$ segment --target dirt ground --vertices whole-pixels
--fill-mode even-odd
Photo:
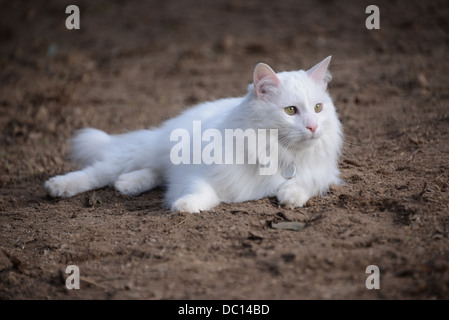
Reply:
[[[269,0],[159,1],[1,1],[0,9],[0,299],[449,299],[449,108],[449,33],[449,6],[447,1],[374,1],[380,10],[380,30],[368,30],[365,26],[367,1],[275,1]],[[42,186],[49,177],[76,169],[67,161],[68,140],[75,130],[88,126],[115,133],[155,126],[196,102],[245,95],[255,64],[265,61],[278,71],[308,68],[332,54],[331,70],[333,77],[330,90],[345,130],[345,146],[340,166],[345,185],[333,188],[325,198],[313,198],[304,209],[289,210],[279,206],[275,198],[236,204],[224,204],[201,214],[174,214],[162,206],[163,192],[161,188],[136,197],[123,196],[109,187],[84,193],[69,199],[50,199]],[[70,3],[80,6],[81,30],[67,30],[65,9]],[[78,265],[81,277],[81,290],[67,290],[65,284],[67,265]],[[369,264],[380,268],[380,289],[367,290],[365,283]],[[306,227],[298,231],[273,228],[274,222],[301,221]]]

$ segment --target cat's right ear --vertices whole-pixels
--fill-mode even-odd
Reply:
[[[260,63],[256,65],[253,76],[255,95],[260,99],[267,100],[271,97],[277,94],[280,81],[275,73],[268,64]]]
[[[331,79],[331,75],[328,70],[328,67],[332,57],[330,56],[329,56],[319,63],[315,65],[315,66],[308,70],[306,72],[310,79],[311,79],[320,85],[324,88],[326,88],[328,83]]]

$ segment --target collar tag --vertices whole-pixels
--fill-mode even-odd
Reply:
[[[289,179],[293,178],[296,174],[296,166],[292,164],[287,167],[283,169],[282,174],[282,175],[285,179]]]

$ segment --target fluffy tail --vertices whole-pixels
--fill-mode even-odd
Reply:
[[[96,129],[90,128],[86,128],[78,131],[73,139],[72,138],[71,145],[70,156],[71,160],[83,166],[84,167],[92,164],[98,161],[104,160],[105,152],[112,141],[112,137],[104,132]]]

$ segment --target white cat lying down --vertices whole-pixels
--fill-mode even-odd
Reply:
[[[342,129],[332,101],[327,92],[327,84],[331,77],[327,70],[331,56],[307,71],[298,71],[275,73],[267,64],[257,64],[253,75],[254,83],[250,85],[246,97],[223,99],[197,105],[165,123],[157,129],[143,130],[117,135],[109,135],[101,131],[89,128],[79,131],[72,141],[71,152],[72,159],[81,165],[84,169],[51,178],[44,185],[52,197],[70,197],[82,192],[111,185],[125,195],[137,195],[163,184],[167,189],[165,200],[172,211],[197,212],[211,209],[221,202],[234,203],[274,196],[286,207],[302,207],[311,196],[325,193],[330,185],[339,183],[338,159],[342,145]],[[263,140],[258,136],[257,146],[247,135],[247,142],[231,150],[220,136],[226,137],[226,130],[235,132],[256,133],[265,132],[269,139]],[[209,155],[209,161],[205,161],[198,153]],[[243,164],[233,159],[243,155]],[[262,169],[272,168],[271,172],[262,174]],[[202,142],[194,141],[195,137],[202,137]],[[198,132],[198,123],[205,132]],[[184,138],[179,133],[188,134]],[[206,153],[206,143],[210,147]]]

